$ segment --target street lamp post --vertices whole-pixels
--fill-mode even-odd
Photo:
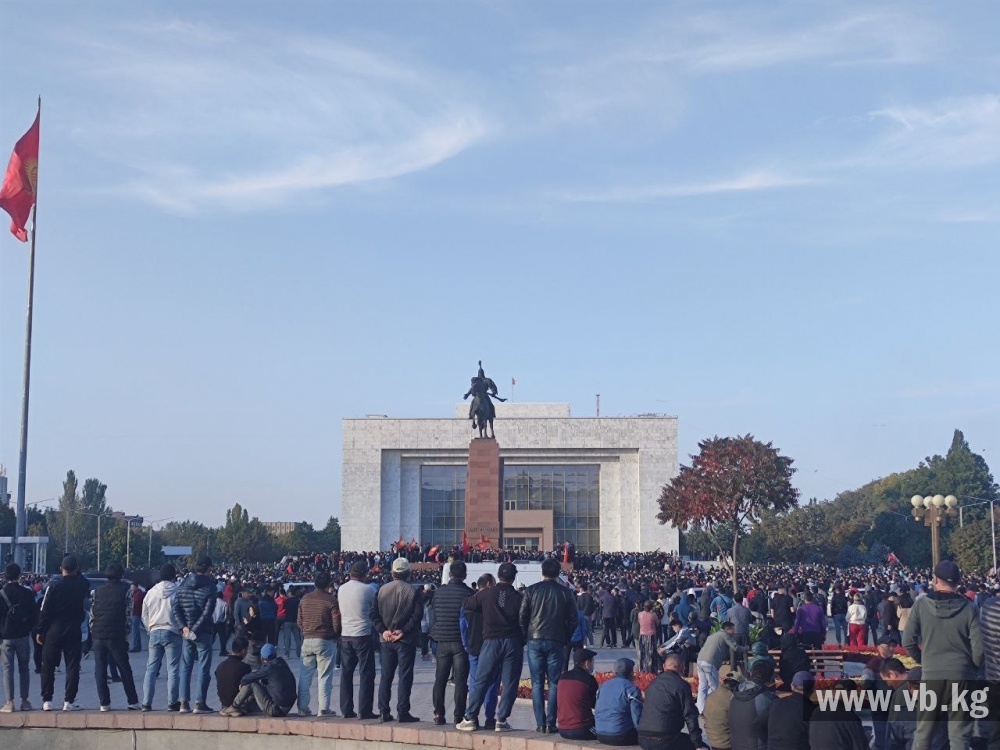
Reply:
[[[918,522],[922,521],[931,529],[932,549],[932,563],[935,568],[940,561],[940,530],[947,522],[949,518],[955,518],[958,514],[956,507],[959,500],[953,495],[943,496],[939,494],[932,496],[926,496],[914,495],[911,500],[913,518]]]

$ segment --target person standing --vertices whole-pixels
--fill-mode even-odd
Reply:
[[[953,561],[944,560],[934,568],[934,592],[916,601],[908,618],[902,645],[920,665],[925,687],[937,695],[937,706],[947,704],[954,691],[965,689],[962,683],[976,678],[984,657],[979,617],[972,602],[956,590],[961,580],[961,571]],[[948,713],[948,736],[952,748],[966,748],[972,735],[972,725],[968,710],[952,704]],[[939,711],[920,711],[914,741],[914,750],[927,750]]]
[[[36,642],[42,646],[41,688],[44,711],[51,711],[54,692],[55,671],[61,657],[65,662],[66,669],[64,711],[75,711],[81,708],[76,702],[79,683],[81,652],[82,648],[81,631],[85,614],[84,600],[89,596],[90,584],[79,572],[79,565],[74,555],[66,555],[60,565],[62,577],[50,583],[42,600]]]
[[[469,655],[469,672],[468,689],[470,695],[478,673],[478,665],[483,643],[483,624],[481,611],[470,611],[464,608],[464,603],[460,615],[460,627],[463,645]],[[486,695],[483,706],[485,720],[483,727],[488,730],[494,730],[496,725],[496,711],[500,686],[500,672],[486,689]],[[494,576],[490,573],[484,573],[477,579],[477,591],[492,588],[496,583]]]
[[[171,618],[173,626],[180,634],[183,640],[180,676],[180,712],[190,711],[191,680],[196,654],[198,659],[199,679],[197,698],[193,713],[207,713],[211,711],[206,701],[210,682],[214,633],[213,617],[216,594],[216,584],[209,574],[212,567],[212,559],[203,555],[197,559],[194,573],[189,574],[178,586],[171,601]]]
[[[738,591],[730,608],[727,613],[726,618],[734,624],[733,639],[747,650],[751,646],[749,635],[752,616],[751,610],[743,604],[744,598],[743,592]],[[736,670],[742,667],[743,660],[734,651],[730,656],[731,670]]]
[[[731,621],[722,622],[722,628],[709,636],[697,657],[697,665],[699,682],[698,689],[697,705],[699,714],[703,713],[706,699],[713,692],[719,688],[719,670],[723,662],[729,657],[730,653],[743,654],[747,650],[738,644],[733,637],[735,626]]]
[[[321,570],[314,578],[315,590],[303,597],[297,612],[297,624],[303,634],[302,659],[298,683],[298,714],[304,716],[310,715],[310,691],[314,675],[318,672],[318,710],[320,716],[335,716],[332,707],[333,668],[335,656],[335,643],[341,632],[341,617],[337,598],[333,593],[332,579],[329,573]]]
[[[106,570],[107,582],[95,590],[90,615],[90,628],[93,640],[92,649],[95,661],[95,677],[101,712],[109,711],[111,698],[108,683],[108,672],[109,658],[117,664],[126,696],[128,710],[140,710],[140,706],[128,653],[128,635],[132,622],[133,605],[130,589],[122,581],[123,572],[121,564],[111,563]]]
[[[452,562],[449,568],[450,581],[438,588],[434,595],[434,621],[430,636],[437,644],[437,657],[433,690],[434,724],[442,725],[446,724],[445,694],[449,676],[454,673],[455,724],[463,720],[468,699],[469,655],[462,643],[460,619],[464,603],[474,592],[465,583],[467,568],[465,561]]]
[[[983,660],[984,676],[988,682],[995,685],[1000,681],[1000,596],[995,594],[984,601],[980,611],[980,623],[983,645],[984,656]],[[993,744],[989,746],[994,750],[1000,746],[1000,693],[990,689],[988,700],[989,715],[994,718],[985,725],[989,739]]]
[[[374,589],[365,581],[368,574],[368,564],[363,560],[356,560],[349,569],[350,580],[337,591],[342,623],[341,645],[342,667],[340,689],[340,705],[342,718],[377,719],[373,711],[375,669],[371,614],[375,595]],[[355,671],[360,665],[359,680],[358,713],[355,713],[353,677]]]
[[[853,598],[853,602],[848,606],[847,613],[847,619],[849,634],[849,646],[860,648],[864,646],[867,630],[867,610],[863,602],[860,594],[856,593]]]
[[[391,562],[392,581],[378,589],[372,613],[374,626],[380,635],[380,661],[381,675],[378,698],[380,718],[383,723],[394,720],[390,710],[392,683],[398,667],[399,673],[397,704],[398,719],[400,723],[410,723],[420,721],[409,712],[415,656],[420,634],[420,625],[423,614],[423,599],[409,582],[410,566],[407,559],[400,557]]]
[[[669,653],[664,660],[664,671],[653,680],[647,689],[637,733],[639,746],[645,750],[705,750],[698,718],[698,711],[692,698],[690,685],[682,678],[685,665],[683,657],[676,653]],[[682,732],[686,727],[687,733]]]
[[[278,638],[279,642],[278,647],[279,652],[284,650],[284,656],[286,660],[292,657],[300,657],[302,649],[302,632],[298,625],[297,618],[301,600],[298,592],[292,592],[283,598],[284,618],[280,626]],[[334,643],[336,655],[339,650],[335,641]]]
[[[804,647],[816,649],[821,649],[827,633],[827,625],[826,614],[814,600],[814,595],[812,591],[806,591],[804,595],[804,601],[799,607],[795,615],[793,627],[791,632],[797,633]]]
[[[141,650],[142,610],[142,605],[144,598],[144,593],[137,583],[132,583],[130,587],[131,601],[132,605],[131,612],[130,635],[131,642],[129,651],[132,653],[137,653]]]
[[[532,685],[532,702],[538,732],[556,732],[558,684],[565,660],[567,646],[577,626],[577,611],[572,592],[558,581],[561,570],[560,562],[550,557],[542,561],[541,570],[543,580],[527,588],[521,601],[519,619],[522,638],[527,645],[528,662]],[[548,682],[548,710],[546,711],[544,689]]]
[[[781,628],[786,632],[792,627],[794,615],[793,606],[793,600],[791,596],[787,594],[787,590],[784,585],[780,585],[775,593],[771,598],[770,604],[771,616],[775,626]]]
[[[173,627],[170,614],[172,598],[176,590],[176,569],[172,564],[165,564],[160,571],[160,581],[147,592],[142,602],[142,620],[149,638],[147,664],[144,679],[142,708],[146,711],[151,711],[156,683],[164,657],[167,665],[167,711],[178,711],[180,707],[179,697],[179,676],[182,642],[180,633]]]
[[[616,624],[618,613],[618,601],[614,594],[607,587],[601,586],[598,596],[601,606],[603,624],[602,647],[608,647],[617,648],[617,637]]]
[[[481,612],[483,623],[483,645],[480,654],[476,677],[463,721],[455,727],[461,731],[475,731],[478,727],[478,713],[485,700],[488,687],[499,677],[503,685],[503,693],[498,706],[497,721],[493,730],[499,732],[512,731],[508,722],[517,694],[519,678],[523,667],[523,640],[518,621],[522,596],[513,586],[518,570],[512,563],[506,562],[499,565],[497,586],[479,591],[466,601],[464,606],[467,612]]]
[[[21,567],[13,562],[6,565],[4,571],[4,585],[0,592],[0,656],[2,660],[3,678],[6,701],[0,708],[0,712],[11,712],[15,710],[14,693],[14,677],[15,659],[18,667],[20,687],[20,711],[32,710],[29,698],[31,647],[30,636],[37,623],[38,609],[31,591],[20,585]]]
[[[830,609],[832,618],[834,625],[835,636],[838,647],[842,647],[847,640],[848,632],[847,623],[848,601],[841,584],[834,585],[833,594],[830,600]]]

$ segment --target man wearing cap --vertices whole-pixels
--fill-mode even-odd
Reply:
[[[983,660],[983,647],[979,619],[972,603],[955,590],[961,580],[961,572],[955,562],[944,560],[934,568],[934,592],[916,601],[909,615],[903,637],[903,646],[913,658],[921,664],[925,688],[938,694],[938,706],[949,703],[953,690],[961,690],[963,681],[975,679]],[[952,748],[966,748],[972,733],[972,723],[967,710],[949,704],[948,721],[949,740]],[[915,750],[925,750],[929,748],[937,711],[922,711],[918,718],[914,743]]]
[[[565,651],[577,625],[577,611],[572,593],[558,581],[561,564],[551,557],[542,562],[541,569],[543,580],[526,589],[520,606],[519,619],[522,637],[526,644],[532,687],[532,699],[537,731],[555,733],[558,699],[558,683],[565,659]],[[544,689],[547,680],[549,688],[548,708],[546,712]]]
[[[375,593],[374,589],[367,583],[368,565],[364,560],[356,560],[349,568],[349,580],[338,589],[338,600],[341,616],[341,639],[340,643],[342,664],[340,688],[340,701],[341,715],[345,718],[373,719],[378,717],[373,713],[375,669],[371,614]],[[354,711],[354,686],[353,681],[355,669],[360,667],[359,680],[358,713]]]
[[[381,675],[378,699],[381,722],[394,721],[390,709],[392,684],[398,666],[399,676],[397,703],[398,722],[409,723],[420,721],[409,712],[415,658],[423,610],[422,599],[410,584],[410,564],[406,558],[398,557],[392,563],[392,581],[379,589],[372,612],[374,626],[380,638],[380,661]]]
[[[81,652],[81,628],[85,614],[84,602],[90,592],[90,584],[79,572],[79,565],[74,555],[65,555],[60,566],[62,577],[50,583],[46,589],[41,605],[36,642],[42,646],[41,690],[44,710],[51,711],[54,692],[55,671],[61,656],[66,666],[64,711],[80,710],[76,702],[79,683]]]
[[[793,676],[790,687],[792,691],[790,695],[779,698],[771,704],[768,716],[767,737],[767,750],[801,750],[809,747],[809,727],[808,722],[816,705],[810,698],[815,686],[815,678],[810,672],[800,671]]]
[[[596,740],[594,711],[598,689],[598,685],[593,675],[595,652],[582,647],[574,650],[573,656],[574,668],[561,674],[558,678],[559,691],[556,699],[558,731],[562,738],[570,740]],[[549,733],[554,733],[556,722],[551,722]],[[554,684],[550,683],[550,691],[554,688]]]
[[[503,686],[503,693],[498,705],[497,718],[494,730],[498,732],[512,731],[508,720],[517,695],[519,678],[523,667],[523,641],[518,619],[522,596],[513,586],[518,570],[512,563],[506,562],[499,565],[497,585],[480,591],[466,601],[464,607],[468,612],[481,612],[483,624],[483,644],[480,654],[476,677],[470,696],[464,720],[455,727],[461,731],[475,731],[478,727],[478,713],[485,700],[488,687],[500,675]]]
[[[266,643],[260,650],[261,666],[243,677],[240,682],[240,690],[231,706],[219,711],[224,716],[236,717],[259,711],[269,717],[285,717],[296,701],[296,680],[286,662],[278,656],[274,644]]]
[[[176,569],[171,563],[161,567],[159,582],[148,590],[142,604],[142,620],[149,637],[148,657],[144,679],[142,708],[146,711],[151,710],[158,676],[165,657],[167,674],[167,711],[178,711],[180,707],[179,696],[179,676],[182,642],[179,632],[173,628],[170,615],[172,599],[176,589]]]
[[[315,589],[303,597],[297,612],[297,624],[303,635],[302,656],[298,687],[298,714],[304,716],[310,715],[310,691],[314,675],[318,674],[318,708],[320,717],[336,715],[331,707],[334,664],[336,643],[341,631],[341,616],[337,598],[333,591],[331,576],[326,571],[319,571],[314,578]]]
[[[187,576],[177,588],[171,603],[171,622],[183,639],[180,675],[180,712],[190,711],[191,680],[196,654],[198,661],[199,678],[197,697],[193,713],[208,713],[212,711],[207,705],[207,696],[211,679],[212,649],[214,638],[214,623],[213,619],[217,589],[215,581],[210,575],[212,562],[209,557],[202,555],[196,561],[195,571]]]
[[[434,617],[430,637],[437,642],[436,666],[432,697],[434,709],[434,724],[441,725],[446,724],[445,694],[449,676],[454,672],[455,724],[463,720],[468,699],[469,655],[463,645],[460,622],[464,601],[475,593],[465,583],[468,568],[463,560],[450,563],[449,571],[450,577],[449,582],[435,590],[433,607]]]
[[[917,720],[917,711],[922,673],[921,667],[916,667],[906,672],[898,673],[904,667],[896,660],[892,658],[889,662],[897,662],[897,666],[886,663],[886,667],[897,667],[897,673],[889,673],[885,675],[886,681],[894,687],[895,691],[886,731],[885,746],[891,750],[912,750]],[[947,726],[946,722],[935,722],[930,741],[929,750],[949,750],[949,744]],[[904,692],[909,694],[909,702],[906,698]],[[911,701],[914,708],[910,709]]]
[[[641,720],[643,705],[642,693],[634,682],[634,670],[635,664],[631,659],[621,658],[615,662],[615,676],[599,686],[595,704],[595,732],[600,743],[611,746],[626,746],[638,744],[637,729]]]

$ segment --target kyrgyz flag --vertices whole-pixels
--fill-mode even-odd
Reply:
[[[15,145],[0,191],[0,208],[4,209],[11,217],[11,231],[22,243],[27,241],[26,225],[32,208],[36,200],[37,175],[39,152],[39,112],[36,116],[34,123]]]

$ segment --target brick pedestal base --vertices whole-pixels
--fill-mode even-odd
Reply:
[[[475,438],[470,443],[466,492],[466,528],[469,544],[473,547],[485,541],[492,547],[499,547],[502,543],[502,489],[503,463],[499,453],[499,447],[495,439],[487,438]]]

